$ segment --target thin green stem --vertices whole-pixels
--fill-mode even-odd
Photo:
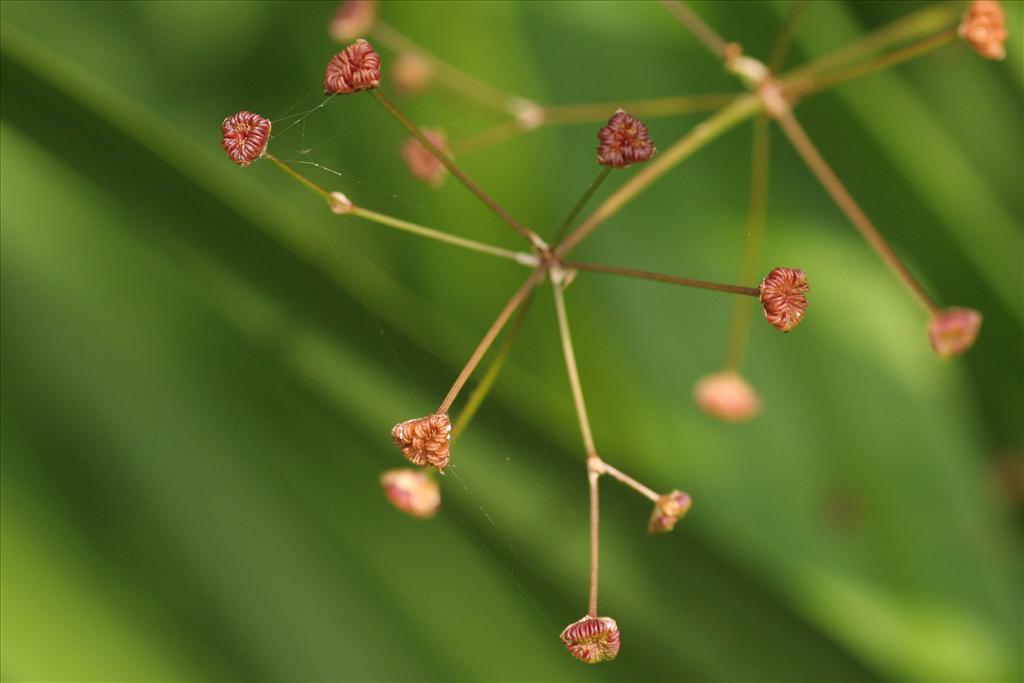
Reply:
[[[650,185],[706,144],[761,110],[762,105],[760,98],[752,94],[738,96],[729,104],[698,125],[662,153],[658,155],[610,195],[569,234],[555,249],[555,254],[558,258],[565,256],[606,220],[612,216]]]
[[[394,117],[437,159],[465,186],[500,218],[540,250],[544,250],[548,247],[538,235],[511,216],[506,209],[502,206],[487,193],[458,166],[449,156],[436,147],[418,127],[388,98],[378,88],[370,91],[377,102]]]
[[[956,40],[958,36],[955,27],[929,36],[920,41],[843,70],[821,75],[810,74],[802,79],[782,79],[783,88],[788,98],[795,100],[807,95],[831,88],[845,83],[892,67],[940,48]]]
[[[657,503],[660,498],[659,494],[643,484],[602,460],[597,466],[601,474],[608,474],[620,482],[652,501]]]
[[[569,379],[584,447],[588,457],[596,456],[596,449],[585,404],[584,397],[578,371],[564,299],[562,270],[555,270],[552,275],[552,285],[559,331]]]
[[[543,262],[532,273],[508,301],[474,351],[435,413],[446,413],[471,375],[510,317],[523,300],[545,276],[550,266]]]
[[[804,12],[809,5],[809,0],[793,0],[782,26],[779,31],[768,64],[769,70],[773,73],[777,73],[782,67],[796,33],[797,26]]]
[[[634,116],[647,117],[671,116],[701,111],[710,111],[727,104],[736,96],[732,93],[713,93],[709,94],[676,96],[625,101],[579,104],[552,105],[544,107],[544,124],[597,122],[606,120],[610,114],[621,108]]]
[[[551,243],[557,244],[562,238],[567,230],[573,223],[580,212],[603,182],[606,180],[613,167],[609,166],[604,166],[597,176],[591,183],[566,217]]]
[[[262,157],[271,161],[281,170],[308,189],[317,194],[330,203],[332,200],[330,192],[311,180],[299,173],[286,163],[270,153],[266,151]]]
[[[702,289],[755,297],[760,297],[760,292],[759,288],[716,283],[641,270],[593,263],[566,260],[561,262],[565,268],[630,277]]]
[[[465,249],[495,256],[514,261],[519,264],[535,268],[540,262],[536,255],[524,252],[517,252],[455,235],[366,209],[358,206],[353,206],[349,213],[380,224],[441,242],[461,247]]]
[[[661,0],[662,5],[682,24],[694,34],[708,49],[720,59],[724,59],[728,43],[683,2],[679,0]]]
[[[746,222],[746,233],[739,271],[739,281],[748,282],[754,279],[760,259],[765,225],[770,154],[769,118],[763,114],[755,118],[752,146],[748,212]],[[724,365],[728,369],[739,369],[748,339],[751,314],[751,301],[742,297],[735,300]]]
[[[818,151],[809,137],[791,112],[787,111],[777,118],[784,132],[810,169],[838,206],[861,233],[863,237],[908,288],[925,309],[931,314],[938,313],[938,307],[912,275],[860,207]]]
[[[493,387],[503,368],[525,319],[533,299],[534,290],[531,290],[517,310],[516,316],[509,325],[501,343],[487,367],[480,381],[470,394],[466,402],[452,426],[451,437],[454,441],[468,426]]]

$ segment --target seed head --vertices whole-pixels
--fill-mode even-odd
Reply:
[[[929,333],[933,349],[936,354],[944,358],[951,358],[962,354],[972,347],[977,337],[982,321],[982,315],[974,309],[953,307],[945,309],[935,314],[929,325]]]
[[[447,169],[441,161],[436,157],[415,137],[409,137],[403,145],[402,150],[402,156],[413,176],[435,187],[441,187],[447,175]],[[446,134],[443,130],[423,128],[422,131],[429,141],[447,156],[451,156],[448,147]]]
[[[707,413],[724,421],[737,423],[746,421],[756,416],[760,411],[760,401],[758,395],[747,381],[734,371],[727,370],[702,377],[695,386],[694,397],[699,407]]]
[[[609,617],[594,617],[586,616],[581,619],[569,625],[562,632],[560,637],[570,654],[581,661],[590,664],[594,664],[614,660],[620,650],[620,635],[616,621]]]
[[[427,59],[415,52],[404,52],[399,54],[390,69],[389,74],[390,81],[394,84],[396,91],[403,96],[411,96],[423,90],[429,86],[435,75],[433,67]]]
[[[329,33],[336,42],[347,42],[368,34],[376,21],[376,0],[345,0],[338,8],[329,26]]]
[[[809,288],[806,275],[802,270],[779,267],[774,269],[765,277],[760,286],[760,299],[762,303],[766,320],[781,331],[789,332],[801,322],[808,304],[805,294]]]
[[[599,164],[619,168],[625,168],[632,164],[647,161],[653,156],[656,150],[650,138],[647,127],[643,122],[620,109],[610,118],[608,122],[598,133],[600,143],[597,148],[597,159]]]
[[[656,503],[648,522],[648,533],[653,534],[666,533],[672,531],[679,519],[686,515],[692,505],[692,501],[689,495],[677,490],[673,491],[660,497]]]
[[[1005,43],[1008,33],[1006,28],[1004,11],[997,0],[973,0],[966,10],[958,29],[959,36],[972,46],[977,52],[987,59],[994,60],[1001,60],[1005,58]]]
[[[324,90],[326,95],[345,94],[376,88],[379,84],[381,76],[381,64],[379,55],[366,40],[359,39],[334,56],[327,66],[324,79]]]
[[[405,421],[396,425],[392,430],[392,436],[396,445],[407,459],[415,465],[432,465],[443,471],[448,464],[449,458],[451,423],[447,414],[443,413]]]
[[[225,118],[222,124],[222,146],[232,161],[241,166],[247,166],[264,154],[269,140],[271,129],[271,121],[261,116],[245,110]]]
[[[385,495],[395,507],[411,516],[423,519],[431,518],[437,513],[441,501],[440,490],[436,481],[426,471],[408,468],[388,470],[382,473],[380,479]]]

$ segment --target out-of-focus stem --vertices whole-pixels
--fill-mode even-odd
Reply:
[[[793,0],[786,17],[776,39],[768,64],[768,68],[772,73],[776,73],[782,68],[796,32],[799,21],[809,4],[809,0]]]
[[[727,42],[716,32],[707,25],[696,13],[691,10],[687,4],[679,0],[661,0],[663,6],[688,29],[714,54],[722,60],[725,56]]]
[[[752,146],[750,186],[745,238],[739,272],[739,281],[748,282],[754,279],[760,259],[766,215],[770,152],[769,119],[762,113],[755,119]],[[749,299],[742,297],[735,300],[725,359],[725,368],[736,370],[740,366],[748,338],[751,314],[751,303]]]
[[[545,276],[549,266],[541,263],[532,273],[508,301],[474,351],[435,413],[446,413],[462,388],[512,314],[524,299]]]
[[[544,107],[544,124],[594,122],[606,120],[613,113],[620,108],[635,116],[646,117],[670,116],[701,111],[709,111],[725,105],[735,98],[735,94],[725,93],[700,94],[613,102],[555,105]]]
[[[598,469],[600,473],[609,475],[653,502],[658,502],[660,496],[654,491],[648,487],[604,461],[602,460],[598,463],[593,463],[591,469]]]
[[[934,314],[939,310],[936,305],[910,273],[873,224],[868,218],[818,151],[809,137],[791,112],[787,111],[776,118],[781,127],[802,158],[830,195],[838,206],[861,233],[864,238],[901,280],[930,314]]]

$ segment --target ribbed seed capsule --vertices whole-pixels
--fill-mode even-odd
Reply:
[[[409,420],[395,425],[392,431],[393,440],[406,458],[415,465],[432,465],[442,470],[448,465],[449,459],[451,423],[447,414],[442,413]]]
[[[248,111],[242,111],[225,118],[222,124],[222,146],[232,161],[241,166],[247,166],[264,154],[268,143],[271,131],[271,123],[268,119]]]
[[[600,129],[598,135],[600,143],[597,149],[598,164],[619,168],[625,168],[632,164],[647,161],[654,155],[656,149],[651,140],[646,126],[643,122],[620,109],[611,117],[606,125]]]
[[[984,58],[992,60],[1001,60],[1005,58],[1006,54],[1004,45],[1008,35],[1005,19],[1005,14],[1000,4],[995,0],[974,0],[968,7],[959,26],[958,31],[959,36],[968,43]]]
[[[359,39],[334,56],[327,66],[324,79],[324,90],[326,95],[347,94],[362,90],[376,88],[379,84],[381,76],[381,63],[379,55],[367,41]]]
[[[648,522],[648,533],[653,534],[666,533],[672,531],[677,523],[692,507],[692,501],[689,495],[684,492],[675,490],[660,497],[656,503]]]
[[[564,629],[560,637],[570,654],[581,661],[591,664],[614,660],[620,650],[620,635],[616,621],[609,617],[594,617],[586,616],[571,624]]]
[[[800,323],[808,305],[805,295],[809,288],[806,275],[803,270],[779,267],[772,270],[763,280],[760,287],[760,299],[762,303],[766,320],[782,332],[789,332]]]

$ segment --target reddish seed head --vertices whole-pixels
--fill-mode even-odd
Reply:
[[[747,381],[734,371],[723,371],[702,377],[695,386],[694,395],[698,406],[707,413],[722,420],[730,422],[744,422],[756,416],[760,411],[760,400],[757,394]]]
[[[232,161],[241,166],[247,166],[264,154],[269,140],[271,129],[271,122],[259,115],[244,110],[224,119],[222,126],[222,146]]]
[[[614,660],[620,650],[620,636],[617,624],[614,619],[607,617],[594,617],[586,616],[571,624],[564,629],[560,637],[570,654],[581,661],[589,664],[593,664]]]
[[[801,322],[808,303],[805,295],[809,288],[806,275],[802,270],[778,267],[772,270],[763,280],[760,287],[760,299],[762,303],[766,320],[781,331],[789,332]]]
[[[380,57],[367,41],[359,39],[334,56],[327,66],[324,79],[324,90],[326,95],[347,94],[362,90],[376,88],[379,84],[381,76]]]
[[[409,461],[416,465],[432,465],[443,471],[448,464],[449,458],[451,423],[447,414],[432,414],[424,417],[410,420],[397,424],[392,430],[392,436],[395,443]]]
[[[692,506],[692,501],[689,495],[677,490],[673,491],[660,497],[656,503],[648,522],[648,533],[653,534],[666,533],[672,531],[676,524],[689,510]]]
[[[598,164],[619,168],[625,168],[632,164],[647,161],[653,156],[656,150],[650,138],[647,127],[643,122],[620,109],[610,118],[608,122],[598,133],[600,142],[597,149]]]
[[[338,42],[347,42],[368,34],[376,20],[376,0],[346,0],[338,8],[329,26],[329,32],[332,38]]]
[[[1001,60],[1005,58],[1005,43],[1008,33],[1006,28],[1004,11],[998,2],[994,0],[973,0],[966,10],[958,30],[959,36],[967,42],[980,54],[987,59],[994,60]]]
[[[977,310],[966,308],[947,308],[935,314],[929,325],[929,333],[933,349],[936,354],[944,358],[951,358],[962,354],[972,347],[978,335],[982,321],[982,316]]]
[[[436,481],[423,470],[404,468],[388,470],[381,474],[380,481],[387,498],[395,507],[411,516],[423,519],[431,518],[437,513],[441,501],[440,490]]]
[[[402,150],[402,156],[413,176],[435,187],[441,186],[447,175],[447,170],[443,163],[436,158],[416,137],[409,137],[403,145]],[[451,156],[448,148],[446,135],[443,130],[423,128],[422,131],[429,141],[447,156]]]

